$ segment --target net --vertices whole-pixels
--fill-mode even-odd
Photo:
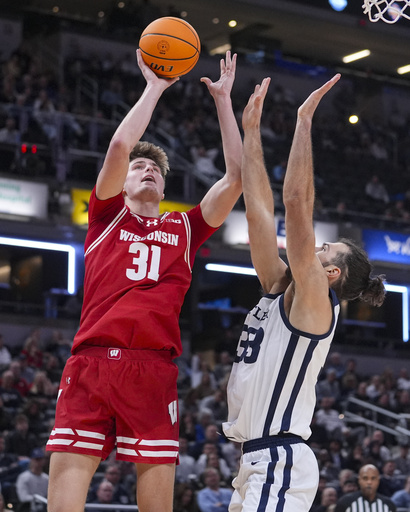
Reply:
[[[384,21],[386,23],[392,24],[403,18],[410,20],[410,8],[407,13],[406,8],[410,6],[410,0],[364,0],[364,5],[363,3],[364,14],[367,14],[371,22],[376,22],[380,20]]]

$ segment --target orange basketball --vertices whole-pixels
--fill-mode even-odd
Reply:
[[[139,47],[144,61],[158,76],[166,78],[173,78],[186,74],[194,67],[198,60],[200,52],[200,41],[198,35],[193,27],[188,23],[181,19],[173,17],[162,17],[149,24],[142,33],[139,43]]]

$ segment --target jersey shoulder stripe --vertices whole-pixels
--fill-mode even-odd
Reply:
[[[91,244],[90,245],[85,253],[85,257],[100,244],[109,234],[127,213],[127,209],[125,205],[124,207],[111,222],[105,229],[97,239]]]
[[[184,256],[185,261],[187,264],[190,271],[192,272],[190,260],[191,235],[191,226],[187,215],[185,212],[181,212],[181,214],[185,227],[187,238],[187,243]]]

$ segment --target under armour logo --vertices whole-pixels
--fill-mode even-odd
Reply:
[[[158,219],[152,219],[154,220],[150,220],[146,221],[146,223],[147,227],[154,226],[158,225],[159,222]]]
[[[71,377],[66,377],[66,384],[69,385],[71,381]]]
[[[175,424],[178,418],[178,412],[177,401],[174,401],[170,403],[169,402],[168,407],[169,413],[171,420],[172,425]]]
[[[121,350],[119,349],[109,348],[108,351],[108,358],[111,359],[119,360],[121,357]]]

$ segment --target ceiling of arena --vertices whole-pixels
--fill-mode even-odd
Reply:
[[[202,43],[209,51],[228,43],[233,33],[240,42],[242,34],[245,42],[251,41],[277,45],[284,56],[306,59],[315,64],[328,64],[344,66],[341,60],[343,56],[367,48],[372,52],[370,57],[348,65],[355,70],[400,77],[395,73],[397,68],[410,63],[409,45],[410,41],[410,21],[402,20],[394,25],[381,22],[370,23],[361,8],[362,0],[350,0],[348,8],[343,12],[335,12],[325,0],[176,0],[172,3],[168,0],[124,0],[124,3],[147,4],[161,9],[161,15],[167,15],[171,7],[178,12],[186,11],[186,20],[196,28]],[[97,20],[99,12],[110,13],[119,0],[16,0],[13,4],[22,10],[45,10],[51,12],[52,8],[58,5],[60,14],[90,20]],[[236,28],[229,28],[227,24],[232,18],[238,22]],[[0,0],[0,8],[10,4]],[[219,18],[219,23],[214,23],[215,18]]]

